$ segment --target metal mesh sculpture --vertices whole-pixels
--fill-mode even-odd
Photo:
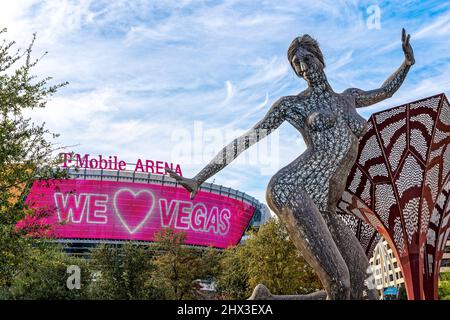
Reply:
[[[372,115],[368,122],[369,129],[360,142],[358,158],[350,173],[346,189],[338,206],[338,211],[356,215],[377,229],[384,237],[393,249],[400,263],[409,299],[436,299],[438,275],[443,252],[450,230],[450,207],[449,200],[450,184],[449,180],[450,164],[450,106],[444,94],[434,96]],[[358,237],[364,246],[371,234]],[[352,218],[346,217],[346,221],[352,222]]]
[[[381,238],[381,236],[374,227],[365,221],[363,217],[360,216],[359,212],[353,214],[349,214],[338,206],[336,211],[344,222],[352,231],[360,243],[366,254],[368,258],[372,257],[375,248],[379,242]],[[345,202],[340,201],[339,206],[345,206]]]
[[[367,122],[356,112],[356,108],[366,107],[391,97],[400,87],[414,62],[413,51],[409,42],[410,36],[402,29],[402,45],[405,59],[401,65],[379,88],[367,91],[351,87],[342,93],[335,93],[327,80],[324,70],[325,66],[324,59],[317,42],[307,34],[293,40],[288,49],[288,59],[296,75],[306,81],[308,88],[297,95],[282,97],[274,104],[264,117],[245,134],[235,139],[218,153],[215,158],[192,179],[181,177],[169,169],[170,174],[194,196],[202,183],[224,168],[242,152],[277,128],[284,122],[288,122],[301,133],[307,146],[307,150],[291,163],[275,174],[270,181],[266,193],[267,203],[285,225],[293,243],[302,253],[305,259],[316,271],[330,299],[373,299],[377,296],[375,291],[365,286],[366,272],[369,264],[364,251],[352,232],[336,214],[336,206],[341,197],[349,173],[357,156],[359,138],[363,136],[367,129]]]

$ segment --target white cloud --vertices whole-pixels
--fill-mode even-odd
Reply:
[[[439,17],[433,22],[424,26],[413,34],[414,39],[419,39],[427,37],[445,36],[449,36],[450,34],[450,12]]]
[[[337,92],[351,86],[370,90],[380,85],[401,63],[400,29],[404,25],[411,34],[417,62],[404,85],[392,99],[362,111],[366,118],[372,112],[407,101],[440,92],[449,92],[450,53],[448,49],[449,17],[448,6],[433,2],[429,4],[413,1],[408,5],[382,4],[381,30],[368,30],[365,21],[365,6],[372,5],[370,1],[340,1],[328,0],[243,2],[228,0],[210,4],[200,1],[96,0],[64,0],[60,1],[17,0],[0,2],[0,20],[9,30],[7,38],[16,40],[21,48],[27,46],[33,32],[38,33],[35,51],[37,57],[45,51],[49,51],[36,70],[39,75],[54,76],[56,82],[69,81],[70,85],[55,96],[45,110],[36,110],[31,113],[35,121],[46,121],[51,131],[62,133],[59,142],[66,145],[78,144],[79,152],[117,154],[130,161],[143,157],[167,160],[171,157],[171,132],[176,128],[191,130],[195,121],[203,121],[207,129],[217,128],[231,131],[248,129],[264,115],[272,103],[283,95],[296,94],[305,88],[305,83],[293,74],[286,58],[287,47],[294,37],[307,33],[318,39],[325,56],[329,80]],[[253,193],[263,200],[264,189],[270,176],[262,175],[256,166],[234,164],[216,176],[216,181]],[[284,123],[280,128],[280,166],[286,165],[304,150],[304,144],[295,129]],[[183,168],[186,175],[193,175],[201,165],[187,165]],[[427,9],[439,7],[434,16],[427,13]]]

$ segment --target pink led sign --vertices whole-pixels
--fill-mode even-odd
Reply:
[[[56,180],[40,182],[36,181],[30,191],[27,201],[31,207],[46,209],[52,214],[45,218],[45,223],[54,225],[54,234],[59,238],[136,240],[147,241],[153,241],[156,233],[164,228],[169,227],[186,233],[186,243],[194,245],[211,246],[222,248],[237,244],[242,236],[254,213],[255,207],[242,201],[203,191],[199,192],[194,200],[189,200],[189,194],[182,188],[152,184],[91,180],[71,179],[73,180]]]

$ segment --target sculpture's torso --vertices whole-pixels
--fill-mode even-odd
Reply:
[[[330,91],[319,91],[315,92],[311,90],[297,96],[286,97],[286,107],[285,112],[286,120],[301,132],[306,143],[308,149],[290,164],[279,171],[271,180],[267,190],[268,202],[281,209],[285,204],[296,202],[291,198],[298,195],[300,190],[304,190],[311,198],[321,211],[334,211],[335,206],[345,188],[346,178],[357,156],[358,138],[365,133],[367,124],[365,120],[356,113],[354,102],[349,96],[340,95]]]

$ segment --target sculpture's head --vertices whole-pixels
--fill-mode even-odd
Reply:
[[[306,34],[302,36],[295,38],[291,43],[288,49],[288,59],[295,73],[309,82],[313,80],[313,78],[323,73],[325,66],[323,55],[316,40]]]

